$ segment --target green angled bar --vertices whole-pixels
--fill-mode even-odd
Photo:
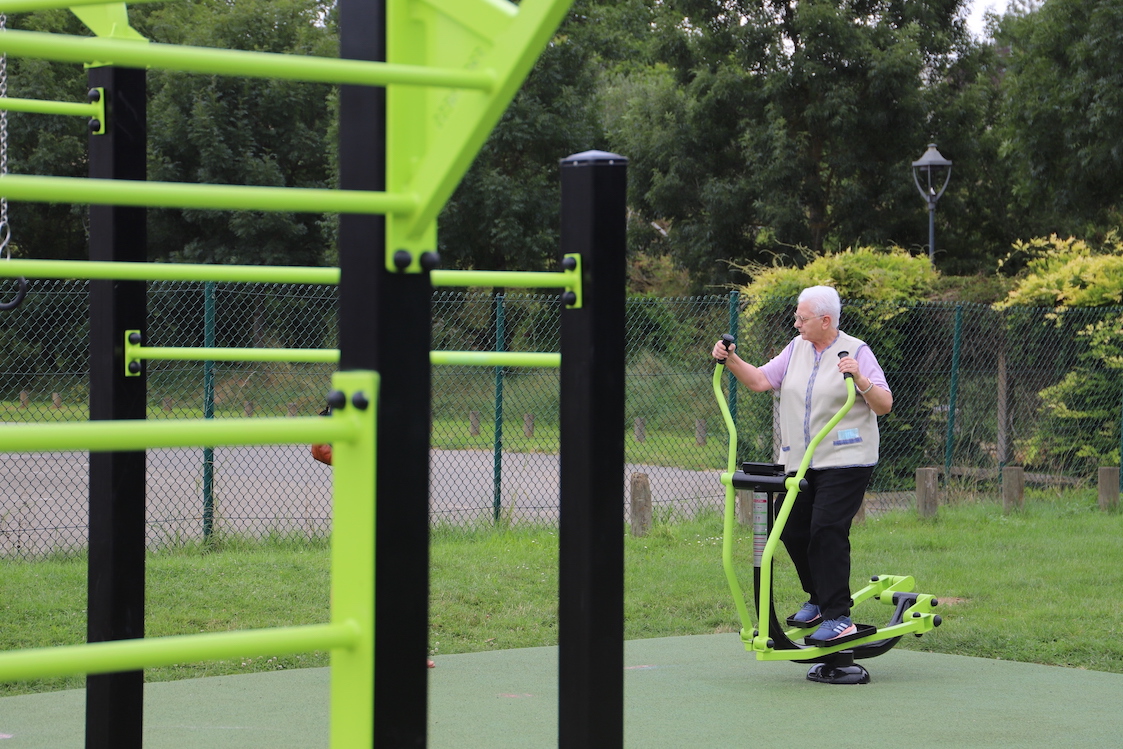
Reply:
[[[479,366],[492,367],[499,366],[555,368],[560,367],[562,356],[558,353],[493,352],[465,351],[432,351],[430,355],[430,362],[434,365]]]
[[[52,203],[69,203],[170,208],[229,210],[256,210],[270,212],[379,214],[408,214],[416,208],[418,201],[414,195],[364,191],[185,183],[16,175],[0,176],[0,195],[11,200]]]
[[[190,347],[150,347],[138,346],[127,351],[126,355],[131,360],[200,361],[247,361],[270,362],[331,363],[338,363],[340,356],[338,349],[259,348],[230,348],[216,347],[212,348]]]
[[[491,92],[497,85],[497,75],[491,70],[440,69],[390,63],[164,44],[13,30],[0,33],[0,53],[63,62],[90,64],[96,62],[134,68],[154,68],[198,73],[324,83],[375,86],[400,85],[464,89]]]
[[[357,431],[356,423],[342,411],[337,418],[253,418],[132,421],[127,420],[40,424],[6,423],[0,426],[0,452],[92,451],[97,452],[120,451],[138,451],[155,448],[316,443],[327,443],[353,439]]]
[[[99,116],[102,110],[97,104],[80,103],[5,97],[0,97],[0,110],[56,115]]]
[[[505,271],[446,270],[433,270],[429,276],[433,287],[497,287],[520,288],[566,288],[574,282],[572,276],[559,272]]]
[[[353,647],[360,637],[359,626],[352,621],[339,623],[280,628],[110,641],[59,647],[27,649],[0,653],[0,682],[82,674],[108,673],[143,669],[204,660],[301,653],[320,649],[339,650]]]
[[[120,262],[14,259],[0,262],[0,277],[52,278],[102,280],[185,281],[245,283],[269,283],[339,285],[339,269],[333,267],[274,266]]]

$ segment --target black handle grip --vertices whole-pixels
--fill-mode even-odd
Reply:
[[[849,351],[841,351],[837,354],[840,360],[848,356],[849,356]],[[851,379],[853,378],[853,374],[849,372],[843,372],[844,378]]]
[[[732,344],[736,343],[734,337],[730,334],[726,333],[721,336],[721,341],[727,352]],[[724,364],[727,359],[719,359],[716,361],[720,364]]]

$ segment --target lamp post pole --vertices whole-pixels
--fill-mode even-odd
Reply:
[[[934,219],[937,202],[944,193],[950,179],[952,162],[943,157],[938,150],[935,143],[930,143],[926,151],[921,158],[912,163],[912,171],[915,185],[928,206],[929,224],[929,241],[928,245],[930,262],[934,265],[935,243],[935,236]],[[932,175],[940,169],[945,169],[942,183],[937,191],[936,186],[939,182],[939,176],[937,172],[935,180]]]

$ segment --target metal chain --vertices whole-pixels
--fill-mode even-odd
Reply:
[[[8,217],[8,203],[6,197],[0,196],[0,253],[4,254],[6,259],[10,259],[11,251],[9,246],[11,235],[11,229]],[[6,176],[8,172],[8,127],[7,110],[0,110],[0,176]],[[0,97],[7,97],[7,57],[4,53],[0,58]],[[6,30],[6,14],[0,14],[0,33]]]

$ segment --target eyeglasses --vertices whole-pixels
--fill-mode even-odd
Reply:
[[[825,316],[823,315],[817,315],[809,317],[805,317],[798,314],[794,314],[793,317],[793,324],[804,324],[809,321],[815,319],[820,318]]]

